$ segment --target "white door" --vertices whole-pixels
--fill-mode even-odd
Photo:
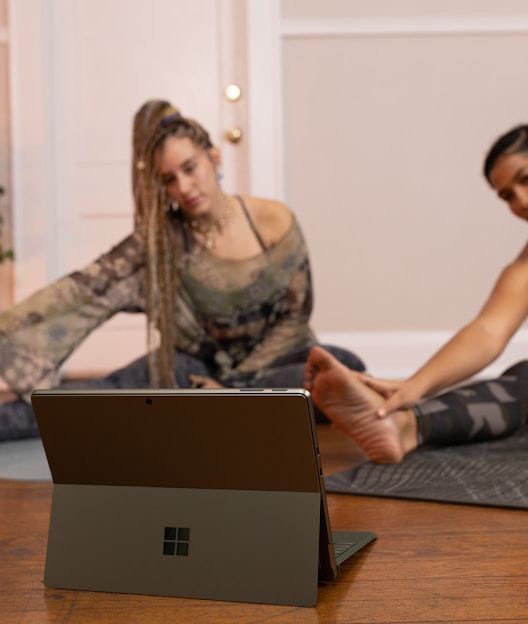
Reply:
[[[238,144],[227,141],[226,132],[233,125],[245,131],[245,34],[243,0],[27,0],[11,0],[10,7],[13,60],[13,159],[16,224],[16,296],[18,300],[56,278],[85,265],[125,237],[133,227],[133,206],[130,181],[131,131],[133,115],[143,102],[152,98],[165,98],[176,104],[182,112],[202,122],[224,154],[224,183],[228,191],[248,192],[247,143],[244,136]],[[144,316],[118,315],[89,338],[65,365],[70,374],[101,373],[125,364],[145,351]],[[233,103],[224,97],[224,87],[231,82],[241,85],[242,97]]]

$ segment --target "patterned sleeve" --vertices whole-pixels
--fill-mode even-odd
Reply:
[[[57,381],[59,367],[88,334],[116,313],[121,311],[136,312],[144,311],[143,276],[145,258],[143,244],[139,235],[133,234],[84,269],[70,274],[43,288],[0,315],[0,375],[14,392],[27,398],[32,389],[53,386]]]

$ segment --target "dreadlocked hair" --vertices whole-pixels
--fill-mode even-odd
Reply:
[[[157,167],[156,157],[162,145],[169,136],[188,137],[196,145],[208,150],[213,146],[207,131],[195,121],[184,117],[170,102],[162,100],[150,100],[145,103],[135,115],[133,129],[133,152],[132,171],[133,193],[135,204],[135,227],[143,236],[146,248],[146,289],[147,345],[150,382],[152,387],[172,388],[177,386],[174,370],[174,354],[175,342],[174,327],[176,290],[173,251],[171,243],[170,220],[171,205]]]

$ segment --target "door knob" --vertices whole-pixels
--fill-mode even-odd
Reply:
[[[230,127],[226,132],[226,137],[230,142],[234,144],[238,143],[241,139],[243,134],[241,129],[237,127]]]

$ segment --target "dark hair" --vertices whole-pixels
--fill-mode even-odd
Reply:
[[[524,152],[528,152],[528,125],[520,125],[515,127],[497,139],[491,147],[488,152],[484,162],[483,171],[484,175],[491,185],[490,174],[497,161],[503,156]]]

